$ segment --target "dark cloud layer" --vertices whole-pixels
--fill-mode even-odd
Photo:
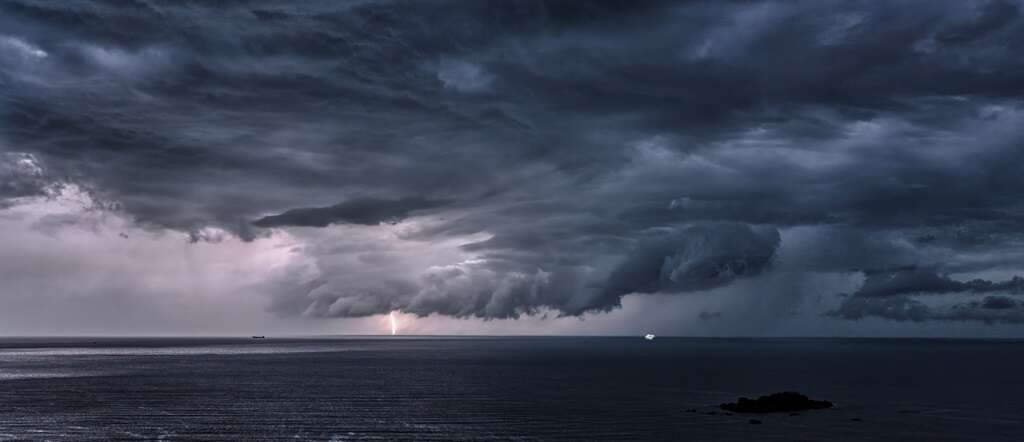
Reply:
[[[975,299],[980,294],[1019,295],[1020,282],[957,281],[947,275],[1019,268],[1024,227],[1023,164],[1024,28],[1020,1],[833,2],[403,1],[312,2],[66,1],[14,0],[0,5],[0,201],[37,194],[54,181],[77,183],[149,229],[189,232],[195,241],[219,238],[210,227],[251,241],[276,229],[317,227],[301,250],[315,272],[276,283],[272,309],[283,314],[362,316],[398,309],[417,314],[502,318],[551,310],[570,315],[613,309],[630,293],[681,293],[726,287],[741,279],[777,271],[802,277],[825,272],[861,272],[866,283],[835,316],[978,320],[971,311],[1009,311]],[[399,223],[407,227],[395,238],[350,244],[333,233],[340,228]],[[909,289],[959,296],[961,307],[938,315]],[[412,256],[409,248],[449,247],[468,262],[438,261],[439,249]],[[787,240],[804,243],[775,266]],[[937,273],[902,272],[882,278],[895,268],[928,268]],[[816,227],[828,238],[801,237]],[[44,164],[45,175],[27,164]]]
[[[278,215],[267,216],[254,221],[253,225],[264,228],[289,226],[324,227],[336,223],[347,223],[367,225],[374,225],[382,223],[396,223],[407,217],[414,211],[436,207],[445,203],[417,198],[405,198],[397,200],[389,200],[365,198],[346,201],[330,207],[293,209]]]
[[[284,296],[275,310],[299,312],[314,316],[366,316],[399,310],[424,316],[436,313],[455,317],[510,318],[551,310],[563,315],[578,315],[586,312],[607,311],[620,306],[622,296],[634,293],[684,293],[725,285],[736,279],[755,275],[768,267],[779,241],[778,232],[773,229],[752,229],[744,225],[718,224],[696,226],[676,231],[661,233],[637,244],[631,253],[611,271],[591,271],[585,266],[564,263],[531,267],[525,265],[538,261],[534,256],[524,263],[521,258],[492,255],[488,259],[434,268],[414,279],[392,274],[382,278],[350,278],[328,275],[311,283],[298,295]]]
[[[1024,278],[1016,276],[1007,281],[995,282],[982,279],[974,279],[967,281],[957,281],[927,270],[910,269],[901,271],[870,274],[856,295],[863,297],[883,297],[910,294],[938,294],[968,292],[976,293],[999,292],[1007,292],[1017,294],[1024,294]]]
[[[611,272],[605,291],[614,297],[632,293],[651,293],[692,291],[724,285],[739,277],[755,275],[768,266],[780,240],[778,232],[773,229],[756,230],[744,225],[729,224],[714,226],[698,226],[645,240]]]
[[[828,314],[847,319],[859,319],[872,316],[903,321],[949,320],[1024,323],[1024,305],[1017,298],[1024,293],[1024,278],[1017,276],[1005,281],[995,282],[978,278],[966,281],[957,281],[930,271],[918,269],[909,269],[890,272],[882,272],[869,275],[860,289],[845,299],[838,309]],[[962,293],[971,298],[984,297],[979,300],[959,301],[951,305],[935,307],[926,303],[928,296]],[[999,293],[1002,295],[984,295],[989,293]]]
[[[1001,296],[987,296],[983,300],[958,303],[952,305],[935,307],[918,300],[903,296],[888,298],[849,298],[836,310],[829,312],[828,315],[845,319],[858,320],[870,317],[877,317],[891,320],[920,322],[929,321],[976,321],[989,324],[999,323],[1024,324],[1024,306],[1017,300]]]

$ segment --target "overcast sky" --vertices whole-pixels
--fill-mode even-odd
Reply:
[[[1019,1],[798,2],[504,1],[209,2],[145,0],[46,1],[10,0],[0,3],[0,334],[196,334],[387,333],[387,313],[397,312],[400,333],[666,334],[693,335],[1024,336],[1024,244],[1024,22]]]

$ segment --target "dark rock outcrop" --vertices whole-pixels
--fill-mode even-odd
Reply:
[[[737,402],[720,404],[720,408],[727,411],[742,413],[763,413],[786,412],[795,412],[809,410],[824,409],[833,407],[833,403],[828,401],[813,400],[802,394],[794,392],[782,392],[764,396],[755,399],[751,399],[743,397],[739,398]]]

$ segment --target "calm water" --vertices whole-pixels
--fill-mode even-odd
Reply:
[[[409,338],[220,340],[216,339],[74,340],[0,339],[0,440],[181,440],[185,439],[416,440],[876,440],[1024,440],[1024,341],[782,339],[778,340],[686,339],[659,338],[649,342],[639,338]],[[753,416],[764,424],[749,425],[750,416],[705,415],[720,402],[783,390],[795,390],[840,404],[837,409],[790,415]]]

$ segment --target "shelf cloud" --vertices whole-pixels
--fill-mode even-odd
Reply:
[[[991,325],[1021,322],[1023,237],[1024,87],[1024,23],[1019,2],[609,2],[528,0],[504,2],[233,2],[216,6],[193,2],[43,2],[16,0],[0,3],[0,220],[47,215],[16,208],[55,199],[68,184],[88,196],[91,209],[128,221],[130,233],[180,235],[193,247],[288,242],[286,257],[251,286],[253,303],[281,318],[365,317],[399,311],[412,315],[486,320],[614,315],[637,296],[650,303],[695,302],[676,316],[716,327],[744,326],[752,315],[770,315],[777,320],[849,326],[862,319]],[[84,215],[75,211],[35,224],[35,231],[58,235]],[[859,287],[829,286],[823,278],[855,278]]]

